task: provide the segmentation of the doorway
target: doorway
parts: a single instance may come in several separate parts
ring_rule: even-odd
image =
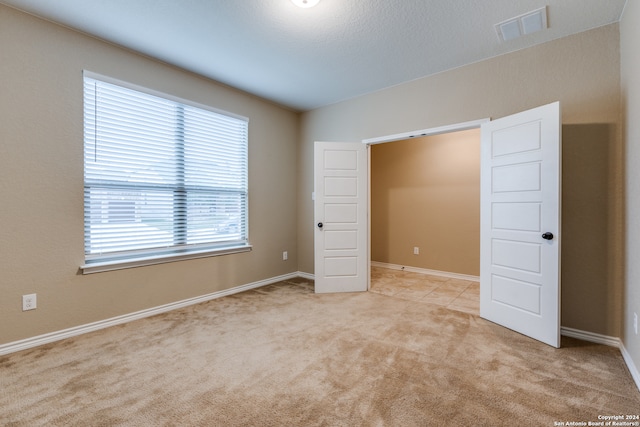
[[[370,150],[371,272],[370,290],[375,293],[408,300],[430,303],[473,314],[479,315],[480,225],[480,130],[476,128],[416,137],[372,146]]]

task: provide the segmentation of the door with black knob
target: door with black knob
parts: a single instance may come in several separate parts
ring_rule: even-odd
[[[315,223],[315,293],[368,291],[369,271],[368,267],[367,224],[367,145],[360,143],[316,142],[314,152],[315,203],[314,207]]]
[[[556,347],[560,346],[560,222],[561,158],[560,113],[559,102],[485,123],[481,128],[481,256],[480,315],[484,318]]]

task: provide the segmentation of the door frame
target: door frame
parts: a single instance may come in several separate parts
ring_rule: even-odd
[[[367,145],[367,189],[368,195],[367,218],[367,290],[371,289],[371,149],[371,145],[379,144],[410,139],[413,138],[430,136],[480,128],[482,124],[491,121],[490,117],[477,120],[448,125],[389,135],[364,139],[361,142]]]

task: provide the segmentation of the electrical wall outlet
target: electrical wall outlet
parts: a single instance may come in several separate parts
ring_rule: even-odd
[[[37,298],[36,294],[29,294],[27,295],[23,295],[22,298],[22,310],[24,311],[33,310],[37,308]]]
[[[283,261],[289,260],[288,259],[288,253],[287,251],[283,251],[282,256]]]
[[[638,317],[637,313],[634,312],[634,324],[633,322],[634,327],[634,331],[637,336],[638,334]]]
[[[419,255],[420,250],[419,247],[414,247],[413,250],[413,254],[415,255]]]

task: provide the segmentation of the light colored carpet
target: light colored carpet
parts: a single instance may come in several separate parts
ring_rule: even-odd
[[[639,413],[640,395],[617,349],[564,338],[562,349],[554,349],[471,315],[438,306],[370,293],[315,295],[311,284],[298,280],[272,285],[0,358],[0,425],[33,426],[201,425],[222,426],[553,426],[554,422],[597,421],[598,415]]]
[[[417,301],[444,306],[451,309],[471,314],[479,315],[480,286],[478,282],[414,272],[404,271],[381,267],[371,267],[371,292],[402,299]]]

